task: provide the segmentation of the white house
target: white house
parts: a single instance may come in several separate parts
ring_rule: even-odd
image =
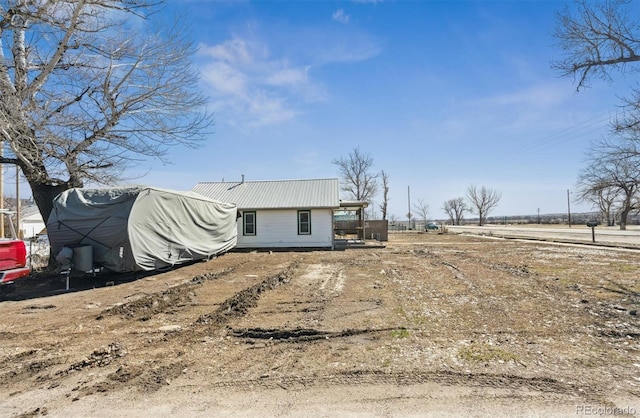
[[[241,214],[238,224],[237,248],[321,248],[332,249],[334,245],[333,214],[340,207],[338,179],[279,180],[269,181],[244,181],[244,176],[241,182],[200,182],[191,191],[219,201],[236,204]]]
[[[30,205],[22,208],[21,212],[20,227],[20,236],[25,239],[34,237],[39,234],[45,229],[46,225],[36,205]]]

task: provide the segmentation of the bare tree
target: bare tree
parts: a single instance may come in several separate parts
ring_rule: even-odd
[[[427,220],[428,222],[429,205],[425,203],[425,202],[422,198],[418,198],[416,202],[413,206],[414,211],[424,220],[426,226]]]
[[[377,180],[378,174],[372,172],[374,161],[372,157],[367,153],[363,153],[356,147],[347,157],[333,160],[332,163],[338,166],[339,173],[342,178],[341,191],[346,192],[349,199],[353,199],[357,201],[370,202],[375,195],[378,187]]]
[[[387,220],[387,213],[389,197],[388,198],[389,186],[389,175],[383,169],[380,173],[380,176],[382,184],[383,199],[381,204],[379,205],[382,215],[382,220]]]
[[[615,208],[620,205],[619,201],[621,196],[620,190],[611,186],[588,183],[586,178],[580,178],[578,182],[578,200],[587,203],[591,203],[594,207],[598,208],[608,226],[613,226],[615,223],[615,219],[616,215]]]
[[[198,90],[198,76],[190,61],[195,48],[179,25],[153,21],[150,16],[159,10],[160,3],[152,1],[123,2],[114,0],[74,1],[41,1],[15,0],[0,4],[0,140],[8,146],[0,163],[18,164],[31,187],[34,199],[44,219],[51,213],[53,197],[68,188],[84,186],[85,181],[108,185],[122,178],[126,168],[135,163],[135,159],[149,157],[168,162],[166,155],[168,147],[179,144],[194,146],[204,138],[213,121],[211,114],[204,109],[207,100]]]
[[[469,210],[467,205],[462,197],[457,198],[448,200],[444,204],[442,209],[447,213],[452,224],[455,225],[460,225],[464,217],[464,212]]]
[[[576,13],[572,14],[568,7],[564,12],[557,14],[557,25],[554,32],[554,36],[559,42],[559,46],[564,52],[564,59],[553,63],[554,67],[561,71],[563,75],[572,75],[578,78],[578,89],[585,87],[592,76],[611,81],[609,70],[614,68],[623,72],[633,70],[625,65],[640,61],[640,34],[637,20],[635,18],[636,11],[634,2],[625,0],[616,0],[600,2],[592,2],[585,0],[578,0]]]
[[[379,212],[377,210],[378,205],[372,204],[370,205],[369,218],[370,219],[374,219],[372,220],[378,219]]]
[[[470,206],[470,211],[478,214],[479,218],[479,226],[482,226],[485,222],[488,215],[498,204],[501,198],[501,194],[497,191],[483,186],[479,188],[474,185],[470,185],[466,192],[467,199],[469,200]]]
[[[577,90],[587,86],[592,78],[599,78],[608,81],[612,80],[611,73],[615,71],[622,73],[635,73],[639,70],[636,63],[640,62],[640,26],[637,19],[637,3],[627,0],[615,0],[594,2],[586,0],[577,0],[575,12],[568,8],[557,15],[557,22],[554,36],[558,41],[563,57],[551,65],[565,76],[573,76],[577,81]],[[626,110],[614,123],[616,130],[640,130],[640,90],[632,88],[628,97],[622,99]]]
[[[618,200],[620,229],[625,231],[628,215],[633,212],[640,209],[640,202],[637,195],[640,190],[640,156],[626,151],[628,142],[623,139],[618,141],[604,140],[592,145],[588,155],[586,167],[580,172],[578,180],[580,197],[592,195],[607,195]]]

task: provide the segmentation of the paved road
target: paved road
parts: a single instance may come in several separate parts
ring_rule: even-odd
[[[561,227],[554,228],[548,227],[530,227],[514,226],[486,225],[481,227],[475,226],[446,226],[449,231],[455,233],[467,233],[517,238],[517,237],[547,240],[554,240],[566,242],[592,242],[592,229],[585,226]],[[640,228],[633,226],[624,231],[619,230],[619,227],[609,227],[599,226],[595,228],[595,244],[599,243],[609,245],[616,245],[634,247],[640,247]]]

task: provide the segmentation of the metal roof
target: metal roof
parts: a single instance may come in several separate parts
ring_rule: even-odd
[[[192,191],[221,202],[234,203],[241,209],[272,209],[295,208],[337,208],[341,205],[339,199],[338,178],[330,179],[286,180],[229,182],[200,182],[193,187]]]

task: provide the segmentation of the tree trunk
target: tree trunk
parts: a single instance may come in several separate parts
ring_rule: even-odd
[[[42,184],[38,182],[34,182],[28,181],[32,190],[32,194],[35,202],[39,210],[44,222],[47,227],[47,221],[53,209],[53,201],[56,196],[62,192],[71,188],[70,183],[65,183],[57,185]],[[52,270],[56,268],[55,255],[50,252],[49,257],[48,268]]]
[[[627,218],[628,215],[631,210],[630,208],[626,207],[620,212],[620,221],[619,219],[620,230],[626,230]]]
[[[613,222],[612,216],[609,210],[605,210],[604,212],[603,210],[603,216],[606,220],[607,227],[608,226],[613,226]]]
[[[46,224],[53,208],[53,201],[56,196],[62,192],[69,189],[70,187],[67,183],[58,185],[53,185],[41,184],[29,182],[32,192],[34,200],[39,210],[45,224]]]

